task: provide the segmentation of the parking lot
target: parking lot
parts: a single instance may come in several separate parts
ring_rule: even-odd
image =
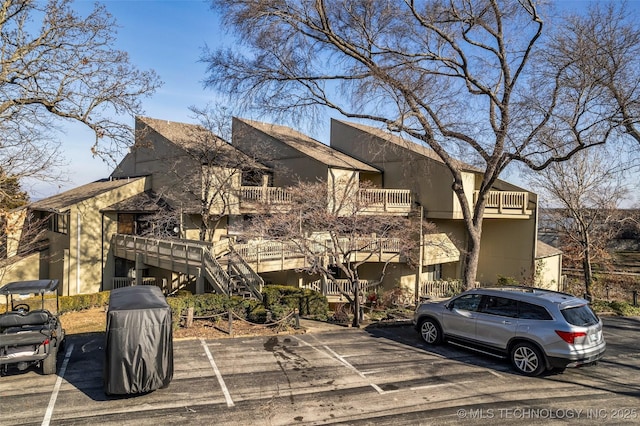
[[[536,378],[524,377],[514,373],[506,361],[480,355],[451,346],[427,347],[410,326],[363,329],[335,328],[295,335],[209,340],[178,340],[174,342],[174,377],[169,387],[143,395],[124,397],[107,397],[102,390],[103,334],[70,336],[65,352],[58,359],[58,375],[44,376],[33,370],[22,372],[14,370],[0,379],[0,423],[9,425],[26,424],[121,424],[142,425],[175,424],[252,424],[256,425],[325,424],[461,424],[566,423],[601,424],[640,423],[640,318],[606,318],[604,328],[609,350],[599,365]]]

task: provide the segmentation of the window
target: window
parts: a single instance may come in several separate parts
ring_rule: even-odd
[[[450,305],[450,308],[453,309],[471,311],[477,311],[482,296],[478,294],[468,294],[453,300]]]
[[[50,230],[54,232],[64,234],[68,234],[69,211],[61,213],[56,213],[52,214],[49,218]]]
[[[544,307],[525,302],[520,301],[519,304],[519,315],[518,315],[520,319],[541,320],[551,320],[553,319],[546,309]]]
[[[518,301],[509,298],[493,296],[486,296],[481,312],[493,315],[497,315],[507,317],[515,318],[518,314]]]
[[[598,323],[598,318],[588,305],[582,305],[580,306],[568,308],[561,310],[562,314],[569,324],[579,326],[590,326],[594,325]]]
[[[118,214],[118,228],[117,232],[120,234],[135,235],[135,214]]]

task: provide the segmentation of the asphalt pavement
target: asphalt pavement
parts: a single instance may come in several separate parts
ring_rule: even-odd
[[[156,425],[160,424],[221,425],[304,425],[327,424],[359,425],[382,424],[405,425],[424,424],[640,424],[640,318],[605,318],[605,337],[608,343],[607,353],[598,365],[535,378],[520,376],[513,371],[507,361],[481,355],[447,345],[432,347],[425,345],[411,326],[353,328],[302,320],[307,334],[208,340],[200,339],[174,341],[174,377],[169,387],[145,394],[120,397],[106,396],[103,390],[102,373],[104,354],[102,333],[69,336],[65,353],[58,357],[58,375],[43,376],[35,369],[24,371],[11,370],[7,376],[0,377],[0,424],[5,425]]]

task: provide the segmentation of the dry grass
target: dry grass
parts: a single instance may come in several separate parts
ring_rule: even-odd
[[[60,318],[62,325],[67,335],[97,332],[104,332],[106,328],[106,314],[105,309],[101,307],[102,308],[93,308],[80,311],[68,312],[61,315]]]
[[[173,335],[174,339],[192,338],[225,338],[243,336],[251,336],[285,334],[291,334],[299,332],[290,328],[276,328],[250,324],[243,321],[237,320],[233,322],[233,336],[228,333],[228,323],[224,321],[218,323],[208,320],[196,320],[192,327],[186,328],[182,327],[173,331]],[[61,315],[60,319],[67,335],[98,332],[104,332],[106,328],[106,313],[104,308],[93,308],[85,310],[65,313]]]

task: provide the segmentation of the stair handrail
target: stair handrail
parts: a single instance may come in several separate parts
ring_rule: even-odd
[[[258,300],[262,301],[263,299],[262,291],[264,286],[264,281],[250,266],[241,255],[234,250],[231,245],[229,255],[229,267],[234,270],[237,274],[241,276],[244,283]]]
[[[203,253],[202,259],[203,261],[203,268],[207,276],[208,280],[216,292],[222,294],[229,295],[229,284],[231,280],[229,275],[215,258],[207,247],[202,247]]]

